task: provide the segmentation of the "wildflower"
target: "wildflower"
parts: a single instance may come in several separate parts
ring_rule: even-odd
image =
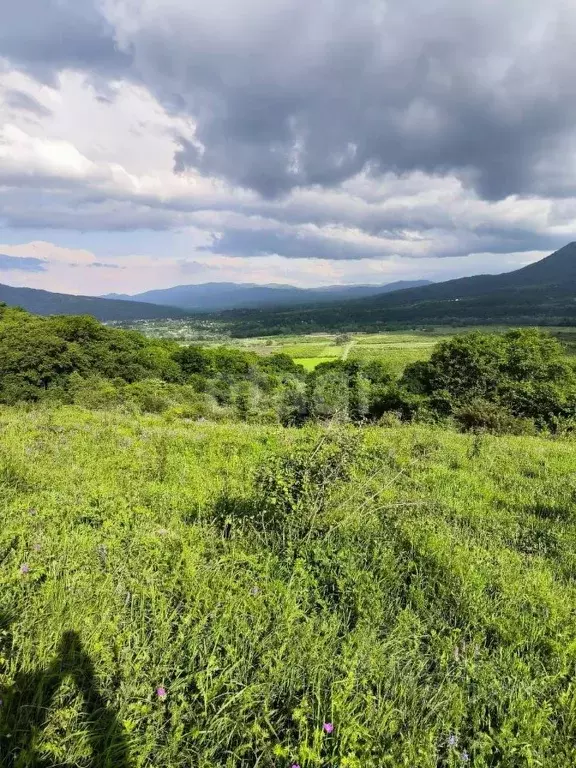
[[[291,768],[300,768],[300,765],[298,764],[293,764],[292,763]]]
[[[40,552],[41,550],[41,545],[38,543],[33,546],[33,550],[36,552]]]
[[[250,592],[252,596],[257,596],[260,592],[259,588],[256,586],[254,586],[251,590],[251,592]]]
[[[30,572],[30,568],[28,564],[25,563],[20,566],[20,570],[21,574],[27,574]]]
[[[463,751],[461,755],[461,759],[463,763],[465,763],[469,762],[469,754],[466,752],[468,751]]]
[[[166,698],[167,694],[166,688],[162,687],[158,687],[156,691],[157,697],[162,700]]]
[[[323,724],[323,729],[325,733],[330,734],[334,731],[334,726],[331,722],[327,722]]]
[[[455,734],[451,734],[448,739],[447,742],[448,746],[453,748],[457,746],[458,744],[458,738]]]

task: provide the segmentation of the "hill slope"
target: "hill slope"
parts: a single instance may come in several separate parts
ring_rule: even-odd
[[[146,302],[173,306],[195,311],[217,311],[231,309],[313,304],[366,297],[414,287],[429,285],[430,281],[401,281],[379,286],[372,285],[330,286],[320,288],[304,289],[288,285],[262,285],[247,283],[210,283],[176,286],[166,289],[153,290],[134,295],[110,294],[104,298]]]
[[[570,440],[526,437],[469,436],[422,426],[338,432],[338,444],[328,431],[195,423],[70,409],[0,409],[2,433],[0,500],[2,504],[0,629],[1,677],[0,765],[33,765],[25,759],[35,745],[39,765],[189,766],[302,766],[525,767],[567,768],[576,765],[573,668],[576,641],[573,502],[576,456]],[[283,505],[293,503],[294,512],[283,517],[280,503],[272,526],[260,513],[262,498],[254,469],[264,470]],[[312,461],[320,481],[310,504],[300,497],[302,459]],[[339,444],[353,463],[349,473],[336,474],[342,462]]]
[[[361,301],[340,302],[306,309],[253,313],[245,311],[227,313],[227,318],[239,334],[248,335],[265,331],[292,330],[305,331],[327,329],[348,329],[373,330],[391,323],[402,324],[478,324],[501,323],[528,324],[563,324],[576,322],[576,241],[540,261],[509,273],[497,275],[479,275],[365,298]]]
[[[56,293],[35,289],[7,286],[0,283],[0,301],[10,306],[19,306],[34,314],[45,315],[81,315],[86,314],[91,315],[102,321],[172,318],[184,317],[188,314],[179,308],[152,305],[147,303],[141,302],[114,300],[96,297],[80,296]]]

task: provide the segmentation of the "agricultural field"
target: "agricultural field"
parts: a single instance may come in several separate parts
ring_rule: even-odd
[[[0,766],[7,768],[34,766],[216,768],[345,768],[568,767],[576,764],[576,581],[576,443],[570,438],[469,435],[431,426],[284,429],[270,426],[186,422],[165,417],[91,411],[73,407],[1,407],[0,414]]]
[[[408,364],[416,361],[428,359],[436,343],[450,336],[444,335],[391,332],[385,334],[323,335],[315,335],[296,337],[285,336],[266,339],[229,340],[225,342],[261,354],[270,354],[280,352],[287,354],[308,370],[312,370],[321,363],[341,359],[366,361],[377,359],[385,361],[391,373],[398,376]]]
[[[262,354],[284,352],[308,370],[312,370],[320,363],[338,359],[358,360],[365,362],[376,359],[384,361],[393,375],[401,375],[405,367],[411,363],[429,358],[436,344],[451,338],[457,333],[469,332],[478,329],[469,327],[450,329],[442,328],[408,332],[404,331],[391,331],[387,333],[363,334],[317,334],[305,336],[286,336],[255,338],[238,340],[232,339],[225,340],[226,345],[233,345]],[[550,329],[566,346],[569,354],[576,354],[576,329],[570,328]],[[507,329],[489,328],[490,331]]]
[[[368,361],[376,359],[385,361],[393,375],[400,375],[406,366],[416,361],[428,359],[436,343],[450,338],[456,334],[475,330],[496,331],[506,331],[505,327],[494,326],[483,328],[471,327],[453,328],[439,327],[407,331],[403,330],[369,334],[336,334],[322,333],[298,336],[290,335],[238,339],[219,333],[213,323],[206,321],[198,324],[180,320],[166,321],[145,321],[129,325],[152,338],[165,338],[179,341],[184,344],[194,343],[209,346],[231,346],[265,355],[282,352],[287,354],[309,371],[321,363],[341,359]],[[569,354],[576,355],[576,327],[545,328],[562,341]]]

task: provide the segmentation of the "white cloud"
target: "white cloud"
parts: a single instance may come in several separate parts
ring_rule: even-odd
[[[8,62],[0,72],[0,223],[11,230],[12,243],[20,230],[38,229],[38,237],[58,243],[57,229],[89,233],[120,233],[151,230],[179,234],[179,253],[171,251],[170,239],[145,249],[139,240],[138,255],[110,258],[105,249],[62,251],[50,242],[0,246],[1,253],[36,257],[38,250],[49,254],[50,266],[46,273],[21,275],[28,285],[88,294],[116,291],[132,292],[184,282],[224,279],[311,284],[358,281],[375,282],[422,277],[438,279],[481,271],[500,271],[547,252],[576,236],[576,199],[565,179],[572,173],[575,154],[568,138],[563,145],[568,155],[562,172],[555,157],[536,165],[537,173],[565,188],[562,197],[518,193],[496,200],[484,199],[462,177],[430,170],[378,173],[363,169],[329,188],[318,185],[297,186],[282,198],[263,199],[254,191],[197,170],[176,173],[173,162],[183,139],[194,143],[198,123],[189,109],[162,102],[157,90],[119,70],[102,79],[71,67],[61,69],[51,81],[41,81]],[[126,45],[144,16],[155,13],[160,27],[172,30],[174,17],[189,13],[179,0],[160,6],[150,1],[134,6],[112,2],[119,38]],[[232,23],[219,28],[207,9],[205,21],[219,41],[233,46],[237,31]],[[416,120],[434,120],[434,114],[417,107],[406,115],[408,131]],[[226,73],[232,89],[243,75],[231,58]],[[302,42],[302,55],[315,50],[313,39]],[[195,75],[187,69],[177,73],[184,81]],[[187,65],[177,54],[169,66]],[[0,275],[0,280],[14,281],[14,272]],[[89,266],[95,262],[113,265],[108,268]],[[265,29],[267,15],[257,21]],[[286,0],[286,13],[294,6]]]
[[[471,263],[474,271],[499,272],[518,268],[544,257],[544,252],[529,252],[505,254],[478,254],[454,259],[430,258],[424,263],[410,258],[394,257],[386,260],[364,259],[349,261],[335,261],[327,259],[292,259],[274,255],[257,258],[210,255],[194,253],[189,256],[168,256],[158,257],[136,254],[100,257],[88,250],[64,248],[42,240],[19,245],[0,245],[0,253],[8,256],[41,259],[46,265],[45,271],[20,273],[0,269],[0,282],[74,294],[99,295],[114,292],[131,294],[175,285],[220,281],[268,283],[289,283],[304,287],[321,285],[362,283],[383,284],[402,279],[427,279],[439,280],[467,274]]]

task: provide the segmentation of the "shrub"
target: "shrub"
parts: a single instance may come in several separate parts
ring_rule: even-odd
[[[404,421],[411,421],[417,418],[428,419],[433,416],[430,410],[429,399],[422,395],[413,393],[398,385],[378,387],[373,391],[369,411],[369,415],[372,420],[379,421],[386,413],[391,412]]]
[[[485,422],[498,429],[505,428],[506,419],[530,419],[545,427],[556,417],[570,417],[576,414],[576,374],[561,345],[548,334],[535,329],[522,329],[500,334],[476,332],[457,336],[437,346],[429,362],[420,362],[407,367],[401,382],[402,387],[413,394],[427,396],[432,409],[440,415],[460,414],[459,418],[466,423]],[[494,404],[491,411],[486,403]]]
[[[318,366],[311,379],[308,394],[309,411],[312,417],[321,420],[333,420],[344,421],[348,419],[350,401],[349,397],[348,378],[345,371]]]
[[[255,473],[255,492],[250,500],[236,500],[225,496],[218,500],[216,507],[216,519],[220,526],[247,525],[266,535],[280,537],[282,543],[296,542],[306,536],[312,536],[321,526],[323,515],[329,507],[330,501],[342,483],[350,479],[353,464],[361,448],[360,435],[348,432],[336,432],[325,436],[313,443],[306,440],[297,447],[269,458]]]
[[[467,431],[485,431],[497,434],[531,434],[535,432],[534,422],[529,419],[516,417],[502,406],[495,403],[478,398],[455,410],[454,414],[457,424]]]

